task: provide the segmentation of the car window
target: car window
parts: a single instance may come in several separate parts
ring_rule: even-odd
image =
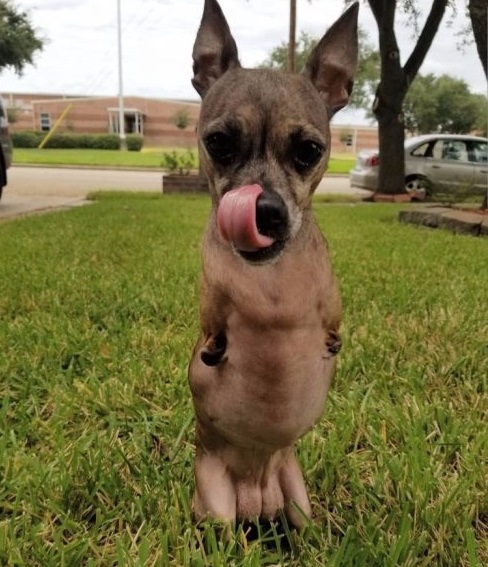
[[[488,143],[481,141],[475,141],[471,143],[471,151],[470,156],[472,161],[479,163],[488,163]]]
[[[466,143],[461,140],[438,140],[435,144],[433,150],[433,157],[437,159],[466,162],[468,161],[468,153]]]
[[[419,157],[432,157],[432,142],[427,142],[425,143],[420,145],[414,149],[411,153],[412,156]]]

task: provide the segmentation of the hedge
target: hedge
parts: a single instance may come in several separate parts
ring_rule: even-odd
[[[130,151],[140,151],[142,148],[144,140],[142,136],[134,134],[131,134],[126,137],[127,149]]]
[[[96,135],[90,134],[54,133],[49,139],[44,147],[56,149],[100,149],[115,150],[119,149],[120,140],[118,135],[114,134],[100,134]],[[23,131],[21,132],[13,132],[11,136],[14,147],[21,148],[37,148],[45,136],[45,133],[36,131]],[[142,148],[143,140],[142,136],[130,135],[127,138],[127,145],[129,150],[138,151]]]
[[[39,132],[31,131],[23,131],[19,132],[12,132],[11,135],[12,142],[14,147],[19,148],[35,148],[39,145],[43,138],[43,133]]]

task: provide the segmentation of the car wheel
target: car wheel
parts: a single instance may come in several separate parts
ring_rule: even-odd
[[[428,181],[425,177],[414,175],[407,177],[405,181],[405,192],[411,195],[412,200],[424,200],[426,196],[429,192],[429,185]]]

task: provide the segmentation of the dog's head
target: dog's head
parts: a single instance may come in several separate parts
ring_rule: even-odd
[[[205,0],[204,12],[193,50],[193,85],[203,99],[198,128],[200,159],[208,180],[221,234],[247,260],[260,262],[274,258],[283,250],[287,241],[298,233],[302,225],[303,211],[310,208],[312,196],[327,166],[330,150],[329,122],[333,114],[348,103],[357,66],[357,24],[358,4],[353,4],[330,28],[313,51],[302,74],[295,74],[266,69],[243,69],[239,62],[237,48],[217,0]]]

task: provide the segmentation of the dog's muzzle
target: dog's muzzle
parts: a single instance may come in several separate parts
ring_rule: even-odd
[[[259,185],[255,184],[238,188],[225,193],[220,202],[217,215],[219,229],[224,239],[230,242],[237,251],[248,261],[261,262],[274,258],[283,248],[289,232],[289,217],[287,208],[285,203],[279,194],[273,191],[264,191]]]

